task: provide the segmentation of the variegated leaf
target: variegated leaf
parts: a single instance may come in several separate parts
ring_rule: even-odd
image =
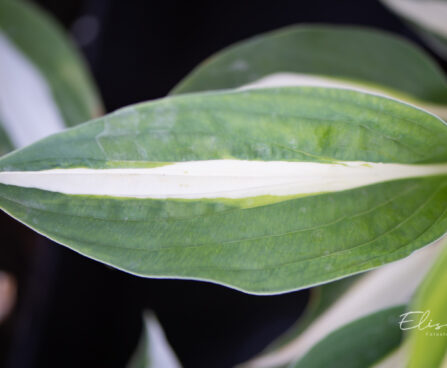
[[[419,109],[382,97],[341,89],[291,87],[287,88],[198,94],[168,98],[127,108],[43,140],[0,160],[0,205],[4,210],[41,233],[90,257],[142,276],[187,278],[213,281],[254,293],[276,293],[303,288],[354,274],[404,257],[441,237],[447,230],[447,126],[443,121]]]

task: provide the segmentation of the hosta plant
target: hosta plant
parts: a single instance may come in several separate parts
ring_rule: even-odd
[[[442,365],[447,344],[442,336],[432,344],[418,334],[414,325],[404,334],[399,322],[409,308],[430,308],[443,323],[445,248],[440,240],[447,231],[447,123],[447,81],[439,67],[417,47],[393,35],[358,27],[293,26],[248,40],[224,50],[194,70],[167,97],[127,107],[50,136],[0,158],[0,208],[43,235],[86,256],[138,276],[210,281],[252,294],[277,294],[327,284],[314,290],[319,296],[300,323],[262,354],[244,365],[248,367],[359,367],[390,364],[418,366],[422,354],[433,354],[433,367]],[[135,358],[132,364],[178,366],[176,358],[159,359],[150,342],[141,344],[142,359]],[[27,56],[30,34],[24,31],[23,52]],[[438,254],[442,254],[425,281],[421,283]],[[165,341],[154,338],[154,345],[167,347]],[[62,101],[62,92],[54,91],[55,100]],[[347,277],[376,269],[355,279]],[[8,43],[22,45],[10,36]],[[1,1],[5,8],[12,6],[9,1]],[[8,29],[4,18],[0,27]],[[22,19],[32,15],[24,11]]]

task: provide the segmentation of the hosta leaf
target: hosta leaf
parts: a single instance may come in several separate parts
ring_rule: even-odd
[[[405,306],[398,306],[380,311],[357,320],[331,333],[313,348],[301,359],[296,363],[289,366],[291,368],[324,368],[328,367],[337,368],[361,368],[368,367],[376,363],[399,346],[402,336],[402,332],[399,327],[398,323],[401,315],[405,310]]]
[[[15,147],[22,147],[48,135],[61,130],[66,126],[71,126],[88,120],[101,114],[102,109],[100,100],[84,63],[77,51],[58,24],[44,12],[28,1],[0,0],[0,119],[3,129]]]
[[[316,317],[314,321],[296,336],[274,349],[252,359],[243,365],[244,368],[276,368],[288,366],[291,362],[298,361],[305,356],[330,334],[357,320],[367,316],[398,305],[408,305],[415,291],[447,242],[447,237],[433,245],[425,248],[400,261],[389,264],[367,273],[358,279],[328,308]],[[330,286],[338,283],[331,283],[320,289],[334,291]]]
[[[255,37],[232,46],[214,55],[200,65],[174,89],[173,93],[178,93],[239,87],[273,75],[280,76],[283,82],[293,74],[304,84],[338,83],[378,91],[431,108],[446,115],[447,95],[447,81],[441,69],[421,49],[399,37],[380,31],[351,26],[303,25],[290,27]],[[427,106],[435,104],[440,106]]]
[[[5,154],[13,149],[13,147],[7,134],[4,130],[0,120],[0,156],[4,155]]]
[[[414,368],[425,366],[430,367],[446,367],[442,365],[447,349],[447,296],[446,292],[447,278],[447,247],[445,247],[436,263],[422,284],[415,298],[410,306],[408,315],[405,320],[403,327],[409,335],[410,360],[407,367]]]
[[[154,314],[146,312],[144,316],[144,326],[140,340],[136,350],[133,355],[128,365],[128,368],[180,368],[181,366],[174,352],[170,346],[167,340],[161,325]]]
[[[434,90],[446,90],[445,77],[428,55],[410,43],[390,34],[380,31],[368,30],[358,27],[349,27],[305,25],[290,27],[241,42],[214,55],[198,67],[175,88],[173,92],[178,93],[239,86],[249,82],[260,86],[268,84],[285,85],[318,83],[328,85],[341,84],[370,90],[374,84],[384,83],[383,76],[400,76],[402,72],[401,65],[409,63],[417,66],[419,72],[429,75],[436,71],[434,80],[441,82],[419,84],[425,88],[418,97],[429,101]],[[283,358],[280,348],[299,340],[301,344],[309,339],[300,339],[300,335],[304,333],[305,337],[315,330],[313,321],[327,311],[324,316],[333,312],[330,308],[337,297],[341,296],[344,303],[350,294],[344,292],[355,280],[351,277],[312,289],[312,297],[306,312],[290,330],[268,347],[261,357],[266,355],[270,356],[278,351]],[[376,86],[375,92],[393,94],[411,101],[414,97],[403,96],[402,92],[411,94],[415,91],[407,89],[409,78],[403,76],[394,80],[393,88],[399,90],[398,94],[382,86]],[[355,67],[342,69],[344,65],[351,63],[352,52],[355,52],[355,59],[359,63]],[[369,290],[370,295],[376,295],[382,286],[373,284]],[[440,101],[445,106],[447,94],[444,92]],[[364,73],[360,75],[358,65],[367,65],[370,67],[360,70]],[[355,42],[359,38],[368,39],[375,42]],[[372,271],[380,278],[381,270]],[[446,114],[445,107],[438,112]],[[306,59],[315,61],[308,64]],[[351,47],[350,42],[355,44],[355,48]],[[387,52],[391,46],[393,52]],[[374,60],[380,54],[380,60]],[[259,366],[254,362],[252,367]],[[362,83],[355,85],[353,81]]]
[[[133,106],[51,137],[0,159],[0,205],[5,211],[45,235],[86,255],[132,273],[155,277],[176,277],[209,280],[254,293],[274,293],[303,288],[363,271],[406,256],[443,235],[447,228],[447,126],[443,121],[423,111],[390,99],[341,89],[297,87],[260,90],[186,95]]]
[[[359,276],[353,276],[316,287],[311,289],[311,294],[309,302],[303,314],[299,318],[285,333],[281,335],[266,348],[261,354],[262,355],[268,354],[277,350],[298,338],[305,331],[310,327],[315,320],[325,312],[331,308],[338,299],[342,298],[354,283],[359,280]]]
[[[381,0],[386,5],[393,11],[407,20],[427,43],[442,56],[447,59],[447,2],[444,0],[433,0],[429,1],[421,0]]]

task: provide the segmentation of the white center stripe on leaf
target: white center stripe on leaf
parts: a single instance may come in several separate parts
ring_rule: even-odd
[[[60,131],[64,128],[64,123],[57,106],[53,99],[50,89],[46,81],[37,68],[0,32],[0,118],[9,137],[14,146],[18,148],[28,145],[42,138]]]
[[[265,195],[279,196],[307,194],[345,190],[391,180],[432,175],[447,174],[447,164],[431,165],[411,165],[388,163],[342,162],[332,164],[307,162],[265,161],[223,160],[205,160],[201,161],[180,162],[152,168],[92,169],[85,168],[57,169],[38,171],[10,171],[0,172],[0,183],[4,184],[70,194],[146,198],[180,198],[187,199],[210,198],[241,198]]]

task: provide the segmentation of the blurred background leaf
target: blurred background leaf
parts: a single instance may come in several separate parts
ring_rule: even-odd
[[[444,367],[443,363],[445,355],[447,352],[447,294],[446,290],[447,280],[447,247],[445,247],[439,258],[424,280],[417,292],[414,299],[408,308],[410,312],[419,312],[411,315],[406,319],[415,321],[404,326],[411,329],[407,330],[410,355],[408,368],[418,368],[423,366],[430,367]]]
[[[392,11],[402,18],[418,33],[422,40],[435,50],[441,56],[447,60],[447,2],[444,0],[381,0]]]
[[[31,2],[19,0],[0,0],[0,43],[2,55],[0,61],[2,82],[0,86],[0,121],[3,127],[0,136],[0,147],[4,152],[11,148],[11,141],[16,147],[22,146],[62,129],[66,126],[72,126],[103,114],[102,103],[83,58],[71,40],[56,21]],[[42,95],[49,93],[48,98]],[[50,106],[41,106],[46,103]]]
[[[145,312],[143,319],[144,328],[136,350],[127,368],[182,368],[174,352],[168,342],[162,328],[155,315],[151,312]]]

